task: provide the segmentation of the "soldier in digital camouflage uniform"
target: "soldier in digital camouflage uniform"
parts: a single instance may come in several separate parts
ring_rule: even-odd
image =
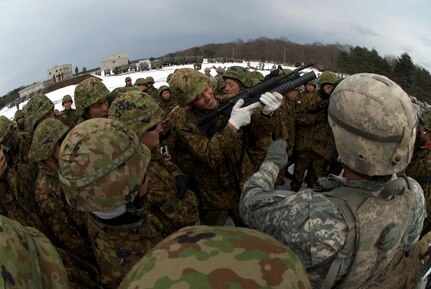
[[[425,220],[423,231],[423,235],[431,231],[430,212],[431,214],[431,109],[429,108],[423,112],[420,118],[419,131],[419,143],[411,161],[409,165],[406,169],[406,174],[411,177],[415,179],[421,186],[424,192],[428,214],[427,218]]]
[[[416,181],[410,178],[397,178],[395,174],[405,169],[412,155],[416,133],[417,118],[406,93],[396,84],[384,76],[364,73],[347,77],[336,88],[331,97],[328,109],[329,120],[340,159],[344,166],[344,176],[335,176],[319,179],[319,186],[314,190],[306,189],[298,192],[279,190],[274,190],[274,183],[278,173],[287,163],[286,145],[285,141],[276,141],[270,146],[266,158],[259,171],[250,178],[244,186],[240,205],[241,217],[251,227],[270,234],[292,249],[303,262],[313,287],[318,288],[365,288],[373,282],[380,281],[384,278],[381,274],[391,259],[400,261],[415,244],[419,238],[426,212],[422,189]]]
[[[164,85],[159,88],[159,94],[160,100],[159,98],[158,104],[159,106],[163,111],[162,119],[165,119],[167,117],[174,107],[178,106],[177,105],[173,98],[172,99],[171,92],[169,86],[165,85]]]
[[[229,119],[223,115],[219,115],[206,132],[202,132],[196,124],[196,120],[215,110],[218,105],[206,78],[203,74],[193,69],[184,68],[176,71],[169,81],[169,85],[174,99],[180,107],[172,112],[170,116],[172,120],[169,140],[168,144],[172,152],[174,162],[182,169],[184,173],[193,177],[198,184],[200,190],[201,218],[202,223],[223,225],[229,214],[237,224],[242,224],[237,212],[240,189],[244,181],[250,174],[253,169],[254,164],[251,163],[246,149],[248,144],[244,142],[247,131],[243,128],[250,123],[253,110],[261,105],[257,103],[242,108],[243,100],[238,101],[233,108]]]
[[[147,88],[147,83],[146,78],[139,78],[135,81],[134,86],[136,86],[140,91],[145,92]]]
[[[23,110],[18,109],[15,113],[14,117],[14,121],[18,124],[17,125],[18,132],[24,132],[26,131],[25,122],[25,115]]]
[[[67,127],[68,125],[69,130],[73,128],[77,122],[79,118],[77,114],[76,110],[71,107],[73,103],[72,97],[69,95],[65,95],[62,100],[62,104],[64,108],[64,109],[60,114],[59,118]]]
[[[305,181],[308,187],[313,187],[319,177],[326,176],[330,160],[332,159],[335,152],[335,147],[331,130],[327,118],[327,107],[329,102],[329,98],[337,79],[335,74],[329,71],[325,71],[320,75],[318,80],[320,87],[320,91],[302,94],[298,97],[295,106],[296,116],[295,120],[296,126],[296,131],[294,147],[294,154],[296,158],[294,170],[291,184],[291,189],[295,191],[299,191],[304,181],[304,176],[306,171]]]
[[[11,162],[8,166],[8,173],[2,180],[0,186],[0,213],[21,223],[26,226],[33,226],[40,230],[45,230],[39,216],[36,212],[36,208],[34,200],[34,192],[33,188],[37,175],[37,168],[30,162],[28,157],[29,147],[28,142],[32,140],[28,133],[18,133],[13,128],[13,122],[8,119],[4,116],[0,116],[0,142],[3,151],[8,150]]]
[[[120,120],[136,133],[141,143],[147,146],[151,151],[151,160],[147,169],[147,175],[150,185],[145,196],[145,202],[149,208],[161,222],[163,226],[162,230],[165,235],[173,232],[185,226],[192,225],[198,221],[198,203],[196,195],[191,189],[191,184],[188,184],[188,179],[172,161],[164,159],[161,153],[159,139],[159,135],[164,130],[163,126],[169,123],[162,121],[163,112],[151,96],[137,92],[127,92],[112,103],[107,117]]]
[[[132,85],[132,79],[130,77],[126,77],[125,80],[125,87],[131,87]]]
[[[26,124],[28,127],[28,131],[32,134],[34,130],[41,121],[47,118],[55,118],[54,109],[54,105],[52,101],[44,94],[37,94],[31,98],[25,106],[24,111],[26,119]],[[31,140],[30,143],[31,145]]]
[[[91,248],[85,223],[85,217],[84,213],[71,208],[67,203],[64,195],[64,191],[58,178],[58,156],[61,142],[69,130],[67,126],[60,121],[55,119],[46,119],[35,129],[31,149],[31,153],[34,159],[38,162],[39,174],[35,186],[35,199],[39,213],[42,217],[46,229],[46,233],[55,245],[69,252],[74,255],[86,260],[94,260],[94,255]]]
[[[164,239],[135,265],[122,282],[119,289],[124,289],[163,288],[175,288],[181,284],[187,288],[206,288],[210,289],[229,288],[247,289],[254,288],[304,289],[311,288],[306,272],[301,261],[289,248],[270,236],[260,232],[244,228],[195,226],[184,228]]]
[[[147,88],[145,92],[152,96],[154,99],[158,100],[159,98],[159,90],[153,86],[155,82],[153,77],[149,76],[146,78]]]
[[[144,197],[148,187],[148,181],[145,176],[151,153],[145,145],[140,144],[137,135],[118,120],[103,118],[86,120],[79,124],[68,133],[61,146],[60,151],[59,164],[60,170],[59,177],[65,188],[66,199],[71,206],[81,211],[88,212],[88,231],[101,275],[101,283],[108,288],[117,288],[121,280],[134,264],[162,238],[151,221],[153,218],[146,209]]]
[[[91,77],[84,80],[75,87],[75,93],[74,91],[75,98],[76,112],[80,119],[76,122],[79,123],[85,120],[93,118],[105,118],[109,107],[108,98],[110,92],[106,86],[98,79],[94,77]]]
[[[31,288],[58,289],[66,289],[70,288],[69,281],[63,264],[55,248],[50,242],[42,233],[35,229],[30,227],[25,227],[13,220],[0,215],[0,242],[3,246],[0,246],[0,265],[1,269],[0,288],[6,288],[27,289]]]

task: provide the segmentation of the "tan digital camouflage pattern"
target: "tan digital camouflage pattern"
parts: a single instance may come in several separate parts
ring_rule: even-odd
[[[74,96],[75,94],[75,101],[76,111],[79,117],[82,117],[84,113],[90,106],[95,104],[103,100],[107,99],[110,92],[106,86],[98,79],[95,77],[91,77],[84,80],[75,87]]]
[[[196,226],[184,228],[168,237],[161,242],[138,262],[128,274],[118,289],[169,288],[217,288],[241,288],[246,289],[281,288],[285,289],[289,288],[302,289],[311,288],[307,275],[300,260],[291,250],[275,239],[263,233],[243,228]]]
[[[65,289],[70,288],[68,278],[62,262],[55,248],[45,236],[34,228],[24,227],[17,222],[0,215],[0,242],[3,246],[0,246],[0,265],[1,269],[0,288],[33,289]]]
[[[386,175],[402,171],[407,165],[411,158],[416,137],[417,115],[407,94],[394,82],[387,77],[375,74],[362,73],[347,77],[336,87],[332,94],[328,110],[328,119],[333,131],[338,154],[342,162],[356,171],[368,175]]]
[[[205,75],[193,69],[189,68],[183,68],[177,70],[172,76],[169,81],[169,86],[171,90],[172,97],[179,106],[183,107],[195,100],[204,90],[209,85],[208,80]]]
[[[24,107],[24,111],[26,118],[26,124],[30,132],[34,130],[38,122],[44,118],[48,114],[53,111],[54,105],[52,101],[44,94],[37,94],[30,99]]]
[[[67,201],[74,207],[83,211],[98,211],[116,208],[133,200],[138,193],[143,180],[145,170],[150,160],[150,151],[146,146],[139,144],[138,136],[118,120],[97,118],[82,122],[69,132],[61,146],[59,163],[60,169],[60,180],[65,186],[65,193]]]

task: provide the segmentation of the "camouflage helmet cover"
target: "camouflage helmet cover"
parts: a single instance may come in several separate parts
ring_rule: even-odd
[[[65,95],[62,99],[62,104],[63,106],[65,102],[70,101],[72,104],[73,102],[72,97],[69,95]]]
[[[331,96],[328,111],[328,120],[334,135],[337,151],[342,162],[350,168],[360,173],[370,176],[377,176],[388,175],[402,171],[410,161],[413,151],[416,134],[417,116],[406,93],[395,83],[386,77],[381,75],[366,73],[360,73],[345,78],[334,90]]]
[[[128,91],[135,91],[140,92],[140,91],[137,87],[133,86],[124,86],[122,87],[118,87],[111,91],[109,94],[107,100],[108,98],[109,106],[110,106],[114,100]]]
[[[63,142],[60,149],[59,164],[60,169],[59,178],[64,185],[66,199],[71,206],[83,211],[100,211],[113,209],[132,201],[139,192],[151,154],[150,150],[144,145],[140,144],[136,134],[119,121],[106,118],[95,118],[80,123],[69,132]]]
[[[16,221],[0,215],[0,243],[3,244],[0,248],[2,278],[1,279],[2,288],[14,288],[18,289],[37,288],[62,288],[69,289],[69,281],[63,264],[54,246],[50,243],[49,239],[37,230],[31,227],[24,227]]]
[[[232,79],[239,81],[242,86],[244,87],[248,87],[252,86],[252,81],[250,77],[250,75],[247,69],[243,67],[239,66],[230,66],[226,71],[223,76],[223,79],[229,78]]]
[[[334,72],[328,71],[324,71],[318,78],[318,83],[321,85],[323,85],[328,83],[334,85],[337,80],[337,78]]]
[[[161,96],[162,92],[166,90],[169,90],[170,92],[170,90],[169,86],[165,85],[161,85],[163,86],[159,87],[159,96]]]
[[[183,107],[195,100],[208,86],[208,80],[205,75],[193,69],[189,68],[183,68],[177,70],[174,74],[169,81],[169,86],[172,94],[172,98],[176,101],[178,105]]]
[[[54,105],[52,101],[44,94],[37,94],[31,98],[25,106],[24,110],[26,117],[27,124],[29,127],[30,131],[33,131],[38,121],[39,121],[54,109]]]
[[[153,77],[149,76],[146,78],[147,83],[154,83],[155,82]]]
[[[133,81],[132,80],[130,77],[126,77],[125,80],[126,83],[129,82]]]
[[[426,108],[422,113],[420,117],[421,123],[425,129],[430,130],[431,132],[431,108]]]
[[[0,143],[4,143],[3,142],[13,126],[13,122],[3,115],[0,115]]]
[[[55,147],[61,138],[62,139],[68,132],[68,127],[59,120],[55,119],[46,119],[39,124],[35,130],[33,136],[30,152],[31,155],[34,160],[39,161],[46,160],[54,153]]]
[[[274,238],[266,234],[246,228],[229,227],[194,226],[183,228],[169,236],[159,243],[138,262],[129,272],[123,280],[119,289],[160,288],[173,288],[183,283],[186,288],[291,288],[300,289],[312,288],[303,265],[298,257],[290,249]]]
[[[76,86],[75,91],[75,103],[77,114],[78,116],[82,116],[87,108],[101,101],[107,99],[110,92],[106,86],[98,79],[94,77],[91,77],[84,80]]]
[[[147,84],[147,82],[146,78],[138,78],[135,82],[134,86],[135,85],[142,85]]]
[[[120,120],[129,128],[134,131],[139,138],[148,130],[162,121],[163,110],[158,105],[156,101],[149,95],[145,93],[141,93],[140,91],[129,91],[113,101],[108,111],[108,117],[114,119]]]
[[[26,116],[25,115],[23,110],[18,109],[15,113],[14,115],[14,119],[15,121],[22,117]]]

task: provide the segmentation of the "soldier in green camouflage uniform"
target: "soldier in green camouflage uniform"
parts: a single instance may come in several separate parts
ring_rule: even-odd
[[[91,77],[84,80],[75,87],[75,92],[76,112],[80,119],[76,122],[79,123],[85,120],[93,118],[103,118],[107,116],[107,112],[109,107],[108,97],[110,94],[110,92],[106,86],[98,79],[94,77]]]
[[[25,122],[25,115],[23,110],[18,109],[15,113],[14,117],[14,121],[18,124],[17,125],[18,132],[24,132],[26,131]]]
[[[173,160],[185,173],[195,178],[200,189],[201,207],[201,223],[223,225],[229,213],[237,224],[241,224],[241,220],[237,214],[239,192],[244,180],[249,176],[254,166],[250,161],[247,151],[247,145],[246,140],[247,130],[243,128],[250,123],[253,110],[261,105],[258,103],[242,108],[243,100],[239,100],[233,108],[229,119],[223,115],[219,115],[208,131],[203,132],[196,126],[196,120],[214,110],[218,107],[218,103],[214,96],[206,78],[203,74],[193,69],[178,69],[169,82],[173,97],[180,107],[172,112],[170,116],[172,120],[169,146],[173,154]],[[213,130],[214,126],[219,129]]]
[[[126,77],[125,80],[125,87],[131,87],[132,85],[132,79],[130,77]]]
[[[0,252],[0,265],[1,269],[0,284],[0,288],[21,289],[37,288],[44,289],[66,289],[70,288],[69,281],[63,264],[56,250],[49,240],[42,233],[35,229],[30,227],[25,227],[15,221],[0,215]]]
[[[153,77],[149,76],[146,79],[147,88],[145,92],[152,96],[154,99],[158,100],[159,98],[159,90],[153,86],[155,82]]]
[[[44,94],[37,94],[31,98],[25,106],[24,111],[26,119],[26,123],[28,131],[32,134],[34,130],[41,121],[48,118],[55,118],[54,109],[54,105],[52,101]]]
[[[260,232],[244,228],[196,226],[182,229],[166,238],[161,242],[135,265],[122,282],[119,289],[167,288],[176,288],[181,285],[185,288],[205,288],[209,289],[230,288],[246,289],[255,288],[304,289],[311,288],[306,272],[301,261],[291,250],[275,239],[270,236]]]
[[[144,196],[148,187],[148,181],[145,177],[146,169],[150,160],[150,150],[144,145],[140,144],[137,135],[122,123],[116,120],[104,118],[97,118],[82,122],[69,132],[63,142],[60,149],[59,164],[60,170],[59,177],[65,188],[66,199],[71,206],[81,211],[89,212],[87,225],[90,238],[101,274],[101,283],[108,288],[117,288],[121,280],[134,264],[162,238],[151,221],[153,217],[146,209]]]
[[[177,106],[177,104],[173,99],[171,96],[171,92],[169,86],[165,85],[164,85],[159,88],[159,95],[160,99],[158,103],[159,106],[163,111],[162,119],[165,119],[169,114],[172,110],[173,108]]]
[[[431,223],[430,219],[431,209],[431,109],[429,108],[423,112],[420,118],[419,131],[419,143],[413,156],[412,160],[409,165],[406,169],[406,174],[411,177],[415,179],[421,186],[424,192],[428,214],[427,218],[425,220],[423,231],[423,235],[431,231]]]
[[[147,169],[147,175],[150,185],[145,196],[145,203],[148,204],[149,208],[161,222],[163,226],[163,233],[169,234],[185,226],[192,225],[198,221],[198,202],[195,194],[187,184],[188,179],[173,162],[169,160],[165,160],[160,151],[159,134],[164,130],[163,126],[168,122],[162,122],[163,111],[158,106],[154,99],[147,94],[138,92],[127,92],[112,103],[108,113],[109,118],[117,119],[123,122],[132,130],[136,133],[141,143],[146,145],[152,151],[151,160]]]
[[[327,118],[327,109],[330,93],[324,91],[328,87],[332,90],[336,81],[336,75],[332,72],[326,71],[320,75],[318,80],[321,87],[319,91],[302,94],[298,97],[295,107],[296,113],[296,131],[294,149],[294,154],[296,158],[293,176],[291,184],[291,189],[295,191],[299,191],[304,181],[304,175],[307,170],[305,181],[308,187],[313,187],[318,178],[326,176],[329,164],[329,160],[331,160],[335,151],[335,147],[331,130]]]
[[[134,86],[136,86],[140,91],[145,92],[146,92],[147,86],[147,82],[146,78],[139,78],[135,81]]]
[[[286,143],[280,140],[272,144],[260,169],[244,185],[240,205],[241,217],[250,227],[272,235],[293,250],[304,264],[313,288],[337,288],[344,289],[367,288],[370,283],[384,278],[384,269],[391,260],[401,258],[414,246],[419,238],[426,212],[422,189],[416,181],[410,178],[398,178],[394,175],[404,170],[411,158],[415,142],[417,118],[406,93],[396,84],[385,76],[364,73],[347,77],[334,89],[328,108],[328,116],[338,152],[344,167],[344,176],[335,176],[319,179],[319,190],[304,189],[298,192],[274,189],[274,182],[279,171],[287,164]]]
[[[69,130],[73,128],[77,122],[79,118],[75,109],[72,109],[71,104],[72,106],[73,102],[71,95],[65,95],[62,100],[62,104],[64,108],[64,110],[60,112],[59,120],[60,119],[67,127],[68,125]]]
[[[26,226],[32,226],[40,230],[45,231],[39,216],[36,212],[36,208],[34,200],[34,192],[33,188],[37,175],[37,169],[33,166],[28,157],[30,137],[28,133],[18,133],[12,127],[14,123],[4,116],[0,116],[0,143],[4,152],[8,148],[12,163],[8,164],[8,173],[2,178],[0,186],[0,213],[21,223]]]

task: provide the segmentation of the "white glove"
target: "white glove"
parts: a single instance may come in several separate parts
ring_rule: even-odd
[[[244,99],[239,99],[235,104],[232,109],[231,115],[229,121],[230,124],[238,130],[242,127],[247,125],[250,123],[251,119],[251,113],[252,115],[254,109],[261,106],[261,102],[257,102],[245,107],[241,107],[244,103]]]
[[[265,92],[267,93],[260,95],[262,96],[258,99],[265,105],[262,109],[262,113],[266,115],[268,115],[276,111],[280,106],[282,102],[283,98],[283,97],[280,93],[276,92],[271,93],[269,92]]]

